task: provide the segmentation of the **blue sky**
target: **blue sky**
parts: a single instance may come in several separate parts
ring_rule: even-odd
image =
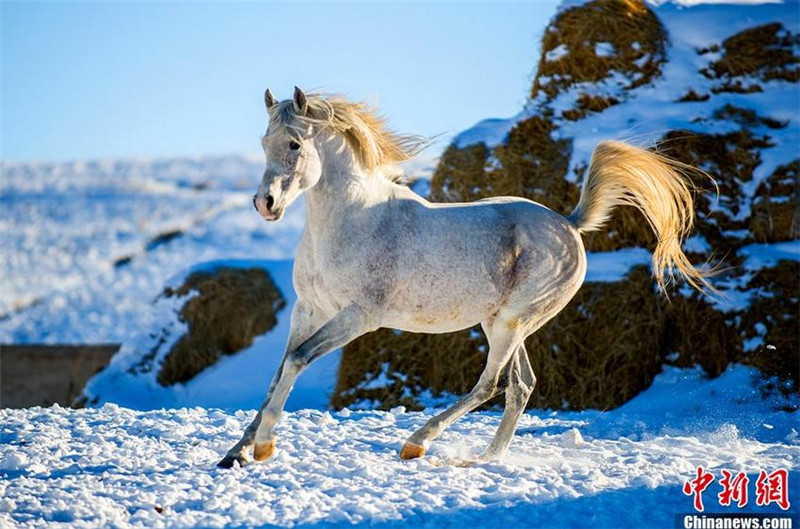
[[[2,109],[2,155],[5,160],[63,160],[128,156],[167,156],[257,152],[266,123],[262,92],[268,85],[279,98],[289,98],[293,86],[324,89],[377,103],[397,131],[427,135],[444,134],[434,150],[441,150],[452,135],[484,118],[516,114],[525,99],[538,57],[541,35],[558,2],[350,2],[346,3],[90,2],[1,2],[2,25]]]

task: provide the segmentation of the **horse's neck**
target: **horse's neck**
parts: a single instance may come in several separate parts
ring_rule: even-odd
[[[342,148],[334,141],[328,142],[324,152],[322,174],[319,182],[306,192],[306,229],[315,241],[321,242],[345,222],[361,216],[352,215],[357,211],[388,200],[392,193],[392,186],[379,175],[367,175],[358,165],[347,147]]]

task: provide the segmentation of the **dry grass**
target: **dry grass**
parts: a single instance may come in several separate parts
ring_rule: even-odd
[[[554,319],[527,340],[527,347],[538,382],[529,404],[534,407],[564,409],[582,409],[586,408],[607,409],[621,405],[647,387],[658,372],[663,361],[660,343],[665,316],[662,300],[654,293],[649,271],[646,267],[639,267],[620,283],[595,283],[585,285],[565,309]]]
[[[441,156],[431,182],[430,200],[437,202],[455,202],[463,200],[472,200],[482,192],[474,190],[481,189],[485,186],[486,178],[486,166],[489,150],[482,142],[460,149],[454,145],[450,145]]]
[[[537,116],[518,123],[511,131],[506,144],[496,147],[493,154],[502,167],[487,167],[489,152],[484,144],[473,145],[460,150],[452,146],[445,151],[434,175],[431,187],[431,200],[448,202],[459,201],[470,201],[495,196],[520,196],[541,202],[563,213],[568,213],[577,202],[579,194],[579,188],[565,180],[569,160],[570,142],[562,140],[554,140],[551,135],[555,128],[550,120]]]
[[[484,178],[483,185],[476,183],[485,196],[523,196],[552,207],[557,211],[567,213],[576,204],[579,196],[579,188],[565,179],[568,168],[571,143],[567,140],[556,140],[551,136],[556,127],[549,119],[536,116],[519,123],[511,130],[506,143],[495,148],[494,154],[502,167],[488,173]]]
[[[735,106],[727,103],[725,106],[715,111],[713,115],[713,119],[734,122],[745,128],[757,127],[762,125],[773,129],[781,129],[787,126],[788,122],[776,120],[768,117],[759,116],[754,110]]]
[[[762,326],[766,331],[762,345],[757,350],[744,355],[743,362],[756,366],[764,374],[776,377],[783,382],[781,389],[788,392],[800,392],[798,367],[800,363],[800,263],[792,261],[781,261],[777,266],[760,270],[748,284],[748,288],[753,294],[753,303],[742,316],[742,333],[745,339],[762,335],[757,328]]]
[[[344,347],[335,390],[330,404],[335,408],[347,407],[358,402],[374,401],[379,409],[387,409],[399,405],[415,410],[422,409],[417,399],[421,393],[429,390],[437,397],[443,392],[463,394],[469,391],[476,382],[485,362],[486,340],[480,328],[453,333],[433,335],[397,332],[385,328],[363,336]],[[374,387],[369,383],[385,375],[389,383]]]
[[[701,54],[722,51],[722,56],[700,71],[708,78],[723,80],[722,84],[714,88],[713,92],[739,92],[762,91],[761,87],[756,84],[745,85],[738,77],[751,77],[766,82],[773,80],[796,82],[800,81],[800,58],[794,53],[794,49],[800,42],[800,37],[786,30],[782,24],[775,22],[743,31],[725,40],[722,44],[722,48],[716,47],[697,51]]]
[[[275,326],[277,313],[285,306],[285,300],[265,270],[258,268],[243,269],[231,268],[221,268],[211,273],[199,272],[191,274],[178,289],[167,288],[163,294],[168,297],[177,296],[182,297],[194,292],[198,293],[183,305],[178,318],[188,326],[188,332],[179,339],[165,357],[156,378],[161,385],[168,385],[188,381],[205,368],[215,363],[223,355],[229,355],[251,346],[255,337],[266,332]]]
[[[750,229],[755,240],[760,243],[800,239],[800,158],[788,164],[778,167],[773,174],[760,184],[756,192],[752,207],[752,214],[750,220]]]
[[[582,5],[568,9],[559,14],[547,29],[542,42],[542,50],[537,77],[532,88],[532,97],[543,91],[551,98],[570,86],[583,82],[595,83],[609,76],[612,71],[622,72],[630,81],[629,89],[648,83],[660,73],[660,66],[665,60],[666,33],[657,17],[641,0],[595,0]],[[547,61],[547,53],[562,45],[566,46],[568,52],[556,60]],[[615,51],[607,56],[597,55],[595,46],[600,43],[610,43]]]
[[[694,89],[690,89],[677,101],[682,102],[701,102],[706,101],[710,98],[710,94],[698,94]]]
[[[684,367],[701,366],[705,372],[714,377],[722,373],[728,365],[738,357],[742,349],[742,341],[735,328],[736,316],[715,310],[706,298],[693,291],[690,297],[685,297],[676,293],[672,294],[666,310],[667,315],[663,332],[663,349],[668,358],[671,353],[678,353],[677,358],[669,362],[673,365]]]
[[[562,112],[562,118],[572,121],[576,121],[584,117],[591,112],[600,112],[611,106],[618,104],[619,100],[614,97],[608,97],[596,95],[592,95],[584,93],[578,97],[576,108],[567,110]]]

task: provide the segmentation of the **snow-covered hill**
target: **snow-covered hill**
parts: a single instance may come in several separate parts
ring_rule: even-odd
[[[94,406],[110,403],[138,410],[200,406],[204,407],[232,409],[247,409],[259,407],[264,398],[266,389],[282,358],[288,333],[291,308],[296,298],[292,283],[292,261],[223,260],[190,267],[167,282],[166,287],[177,289],[189,274],[206,271],[213,273],[221,267],[240,269],[260,269],[267,272],[284,299],[283,307],[275,313],[277,324],[266,333],[256,336],[252,344],[244,349],[221,357],[215,363],[184,383],[162,385],[158,379],[161,366],[177,341],[190,330],[179,316],[181,306],[198,292],[182,296],[160,296],[150,308],[152,312],[152,326],[143,325],[127,339],[108,367],[91,379],[84,391],[84,397],[89,405]],[[306,408],[327,409],[335,384],[340,355],[337,351],[315,362],[296,383],[287,403],[287,409],[291,411]],[[143,361],[151,351],[155,356]]]
[[[282,225],[268,225],[252,214],[251,198],[263,172],[263,161],[258,157],[233,156],[218,158],[107,161],[64,163],[4,163],[0,188],[0,343],[86,343],[126,341],[151,323],[152,302],[169,278],[188,266],[203,261],[238,258],[281,259],[290,258],[302,227],[303,208],[299,204],[290,210]]]

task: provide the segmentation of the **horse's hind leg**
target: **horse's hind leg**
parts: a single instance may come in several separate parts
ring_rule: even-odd
[[[481,459],[496,459],[504,455],[511,441],[519,420],[523,413],[536,383],[536,379],[523,343],[517,349],[515,356],[509,361],[508,380],[505,392],[505,409],[498,429],[490,445],[484,453]]]
[[[497,394],[498,386],[506,366],[524,337],[519,331],[519,327],[515,321],[501,321],[496,318],[491,327],[484,325],[490,347],[486,366],[477,383],[469,393],[448,409],[428,421],[408,438],[400,453],[401,459],[412,459],[423,456],[432,441],[454,422],[465,414],[482,404]]]

